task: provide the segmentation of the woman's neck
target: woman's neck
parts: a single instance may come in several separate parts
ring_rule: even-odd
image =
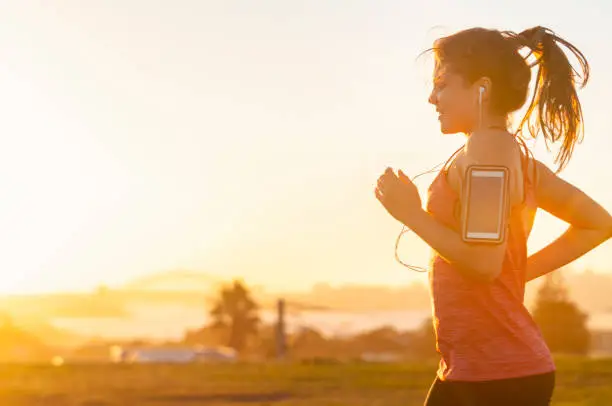
[[[479,126],[470,132],[465,133],[468,137],[477,132],[489,130],[495,130],[493,129],[507,131],[507,117],[502,117],[496,116],[498,117],[483,117],[483,119]]]

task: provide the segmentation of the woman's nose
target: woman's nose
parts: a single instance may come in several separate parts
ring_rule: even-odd
[[[428,101],[430,104],[435,105],[437,104],[437,95],[433,89],[429,96]]]

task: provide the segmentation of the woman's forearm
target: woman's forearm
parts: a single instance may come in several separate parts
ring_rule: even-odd
[[[532,280],[549,273],[564,266],[577,259],[601,244],[610,238],[610,231],[605,229],[587,229],[570,226],[566,232],[550,244],[529,257],[527,261],[526,276],[526,281]]]
[[[489,281],[495,278],[499,273],[503,259],[503,255],[491,255],[490,249],[486,251],[482,246],[469,244],[463,241],[459,233],[439,222],[435,218],[422,209],[419,213],[410,216],[410,220],[402,222],[407,226],[442,257],[447,261],[455,266],[456,269],[467,277],[481,281]]]

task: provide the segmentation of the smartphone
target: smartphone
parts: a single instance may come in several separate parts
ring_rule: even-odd
[[[500,166],[473,165],[467,168],[466,177],[464,181],[462,223],[462,237],[464,241],[471,242],[500,243],[504,241],[507,227],[509,199],[509,172],[506,167]]]

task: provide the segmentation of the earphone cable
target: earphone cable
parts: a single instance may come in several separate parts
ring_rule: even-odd
[[[403,225],[401,231],[396,240],[395,245],[395,258],[397,262],[411,270],[417,272],[423,273],[428,271],[428,269],[423,267],[412,265],[406,263],[401,260],[398,253],[399,243],[402,236],[406,233],[412,231]],[[438,171],[440,167],[444,165],[446,161],[440,163],[424,172],[420,173],[410,179],[414,181],[421,176],[432,173]]]

